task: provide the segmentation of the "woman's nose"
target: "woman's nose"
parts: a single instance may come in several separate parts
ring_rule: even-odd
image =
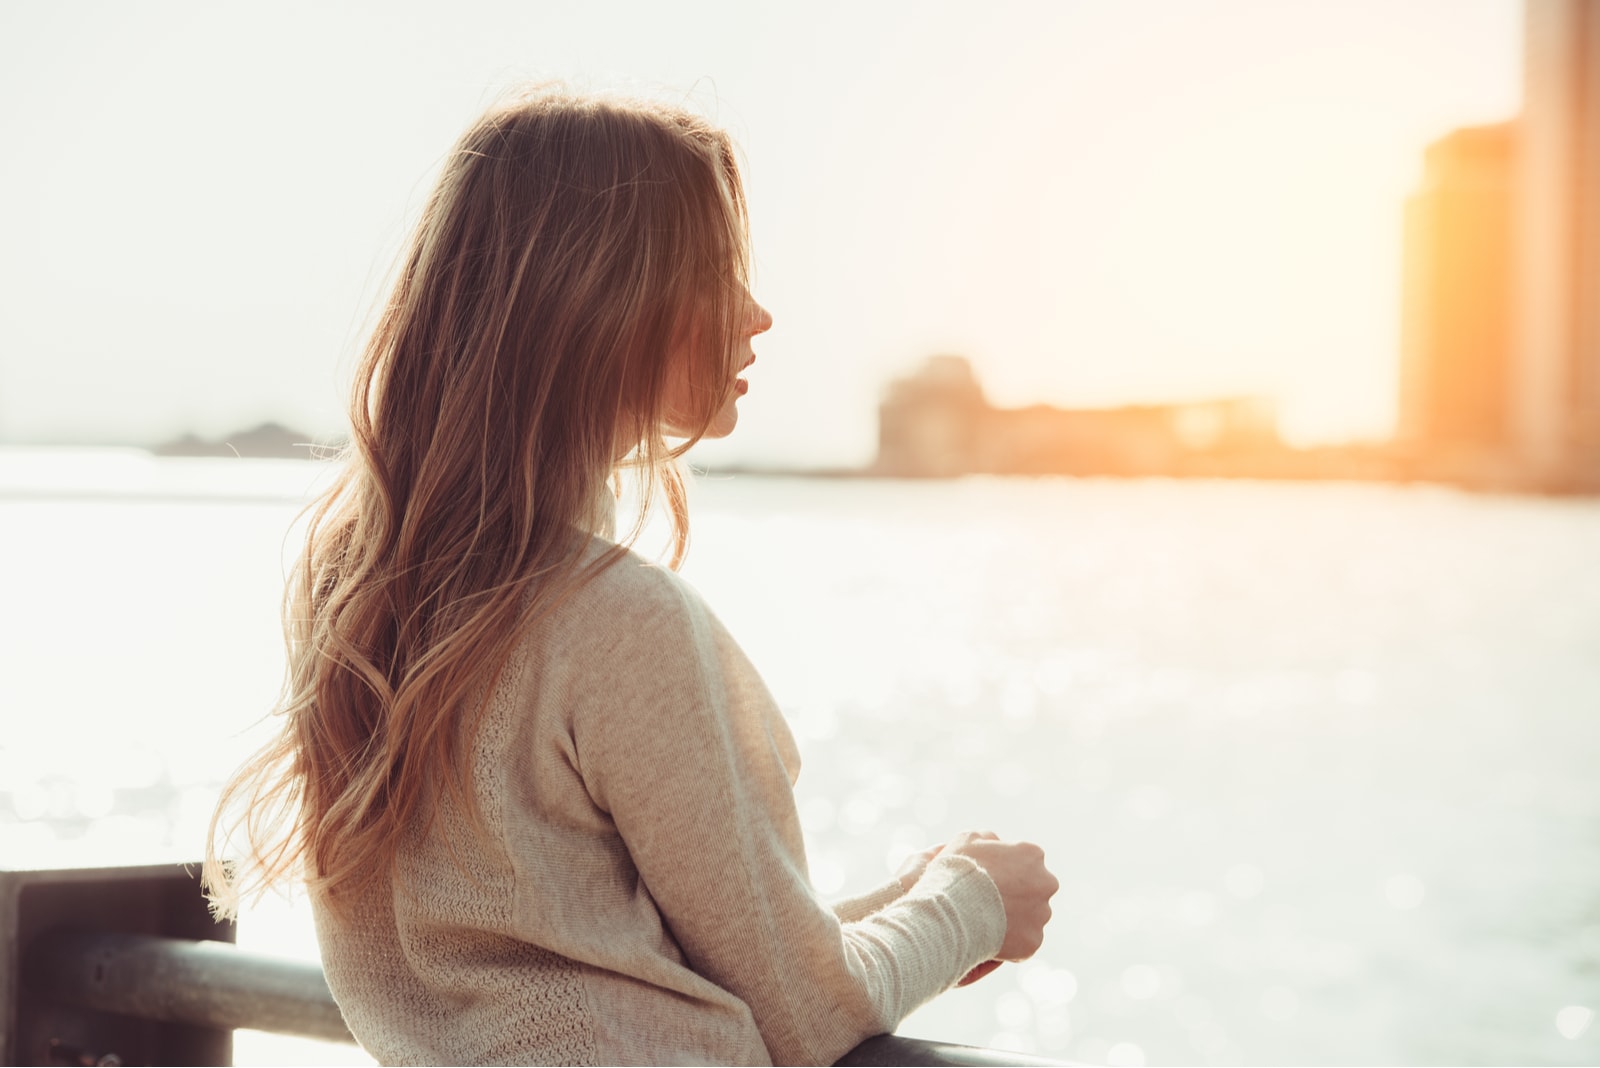
[[[752,336],[766,332],[773,326],[773,320],[771,314],[761,305],[751,298],[747,314],[747,331]]]

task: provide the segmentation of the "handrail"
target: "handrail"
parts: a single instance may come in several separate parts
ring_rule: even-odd
[[[223,1029],[247,1028],[326,1041],[354,1043],[328,987],[322,971],[317,965],[243,951],[231,943],[69,929],[42,936],[34,945],[27,965],[29,977],[44,994],[61,1003],[157,1021]]]
[[[43,995],[61,1004],[122,1014],[145,1019],[223,1029],[247,1028],[328,1041],[354,1043],[318,966],[241,950],[229,943],[65,928],[40,936],[32,945],[26,967],[28,978]],[[1061,1063],[1003,1051],[880,1034],[864,1041],[838,1061],[838,1065],[879,1066],[887,1065],[1040,1066]]]

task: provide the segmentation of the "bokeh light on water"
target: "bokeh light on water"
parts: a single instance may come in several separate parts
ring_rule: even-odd
[[[745,646],[789,716],[806,759],[798,796],[817,886],[833,894],[877,884],[907,855],[969,827],[1043,843],[1063,884],[1043,953],[942,998],[908,1020],[903,1032],[1109,1064],[1487,1062],[1584,1063],[1600,1060],[1595,978],[1600,965],[1600,571],[1600,505],[1373,486],[989,481],[919,484],[710,478],[696,488],[695,543],[686,572]],[[0,695],[18,726],[0,743],[0,829],[8,852],[99,859],[197,853],[213,790],[258,736],[250,727],[276,694],[281,666],[276,612],[284,539],[307,469],[266,464],[183,469],[157,465],[133,499],[0,496],[9,562]],[[247,917],[240,938],[254,947],[313,953],[306,910],[273,905]],[[241,1061],[325,1060],[271,1038],[243,1036]],[[235,472],[251,483],[215,504]]]

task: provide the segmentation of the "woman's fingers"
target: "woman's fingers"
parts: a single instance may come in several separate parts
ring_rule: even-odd
[[[919,880],[932,860],[945,848],[945,844],[936,844],[908,857],[900,866],[895,874],[905,892],[909,892]]]
[[[1002,961],[998,960],[989,960],[978,965],[971,970],[958,982],[956,986],[965,986],[975,982],[991,973],[1001,965]]]

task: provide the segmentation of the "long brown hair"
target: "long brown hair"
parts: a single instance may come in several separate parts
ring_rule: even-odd
[[[475,122],[447,158],[358,367],[350,410],[351,439],[337,483],[312,506],[305,548],[284,595],[288,666],[279,733],[227,783],[211,826],[203,879],[220,915],[275,883],[300,877],[332,902],[388,874],[406,828],[430,817],[432,791],[443,787],[472,811],[469,756],[484,700],[523,632],[622,550],[580,570],[585,541],[574,532],[597,530],[620,457],[644,482],[630,541],[641,531],[652,497],[664,497],[672,528],[671,566],[681,563],[689,532],[678,456],[705,431],[734,388],[738,324],[747,290],[746,210],[734,149],[725,134],[680,108],[538,88],[508,99]],[[687,373],[698,411],[667,413],[669,375]],[[688,414],[689,441],[669,448],[663,428]]]

